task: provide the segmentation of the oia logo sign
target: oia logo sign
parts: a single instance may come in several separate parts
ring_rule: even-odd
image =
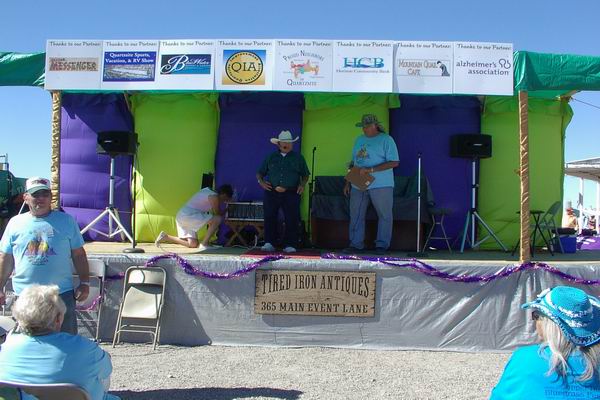
[[[384,67],[384,59],[376,57],[344,57],[344,64],[343,68],[352,68],[369,69],[373,68],[378,69]]]
[[[226,60],[222,83],[225,85],[265,85],[264,67],[266,56],[266,50],[224,50],[222,59]]]

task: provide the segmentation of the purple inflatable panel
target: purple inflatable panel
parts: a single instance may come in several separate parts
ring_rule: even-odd
[[[270,138],[277,137],[282,130],[290,130],[294,138],[301,136],[304,102],[303,93],[290,93],[266,92],[262,93],[224,93],[220,95],[220,122],[216,158],[216,186],[226,183],[231,184],[238,193],[238,201],[262,201],[263,191],[256,181],[256,172],[264,158],[277,148],[270,142]],[[299,139],[294,146],[294,151],[300,151],[301,147]]]
[[[64,210],[76,218],[80,228],[84,227],[103,211],[108,204],[109,194],[109,182],[110,156],[96,154],[97,132],[113,130],[124,131],[133,131],[133,121],[122,94],[64,94],[62,100],[61,129],[60,178],[61,205]],[[121,220],[127,229],[131,232],[130,222],[131,214],[130,181],[131,156],[117,156],[115,160],[115,188],[114,201]],[[86,241],[107,240],[103,236],[89,230],[84,236]],[[93,227],[107,233],[109,219],[105,218]]]
[[[480,122],[481,118],[480,103],[477,98],[468,96],[426,96],[400,95],[401,108],[390,110],[391,134],[395,140],[399,151],[400,163],[396,173],[409,176],[417,172],[417,153],[422,153],[422,168],[430,183],[436,207],[451,209],[451,214],[446,217],[444,224],[447,233],[453,242],[456,237],[461,235],[466,215],[470,207],[471,187],[471,161],[467,159],[450,158],[450,136],[458,134],[480,134]],[[434,246],[441,248],[446,244],[438,241],[431,241]],[[440,236],[437,229],[434,236]]]

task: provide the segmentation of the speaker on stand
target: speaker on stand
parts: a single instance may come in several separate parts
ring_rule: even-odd
[[[81,231],[82,234],[90,230],[110,239],[118,235],[123,239],[125,235],[135,248],[135,240],[123,225],[120,220],[118,211],[114,205],[115,175],[115,158],[120,155],[135,155],[137,147],[137,134],[125,131],[105,131],[103,132],[98,132],[97,143],[97,153],[111,156],[110,157],[109,188],[109,195],[108,204],[104,211],[100,214],[85,227]],[[93,227],[102,220],[106,215],[108,218],[108,232],[103,232]],[[144,252],[141,248],[133,252]]]
[[[457,158],[466,158],[471,159],[471,170],[472,174],[471,193],[471,204],[466,216],[462,237],[460,253],[463,253],[468,236],[471,248],[477,248],[484,242],[492,237],[504,251],[508,250],[492,229],[484,220],[477,211],[477,191],[479,187],[478,182],[476,164],[478,159],[488,158],[492,157],[492,136],[483,134],[463,134],[452,136],[450,142],[450,156]],[[487,236],[476,242],[476,225],[478,221],[487,232]]]

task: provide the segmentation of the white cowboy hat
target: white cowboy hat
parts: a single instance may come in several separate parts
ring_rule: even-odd
[[[271,143],[276,144],[280,143],[278,142],[283,142],[292,143],[298,140],[300,138],[298,137],[294,138],[296,139],[292,139],[292,135],[290,131],[286,130],[284,130],[279,134],[277,138],[272,138],[270,139]]]

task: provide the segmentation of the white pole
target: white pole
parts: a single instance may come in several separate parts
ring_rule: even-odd
[[[583,230],[584,212],[584,184],[585,180],[582,178],[580,178],[580,185],[577,208],[578,208],[579,212],[578,224],[579,226],[579,231],[580,233],[582,228]]]
[[[600,218],[600,182],[596,182],[596,224],[595,229],[596,227],[596,232],[600,231],[599,226],[600,228],[600,221],[598,221]]]

